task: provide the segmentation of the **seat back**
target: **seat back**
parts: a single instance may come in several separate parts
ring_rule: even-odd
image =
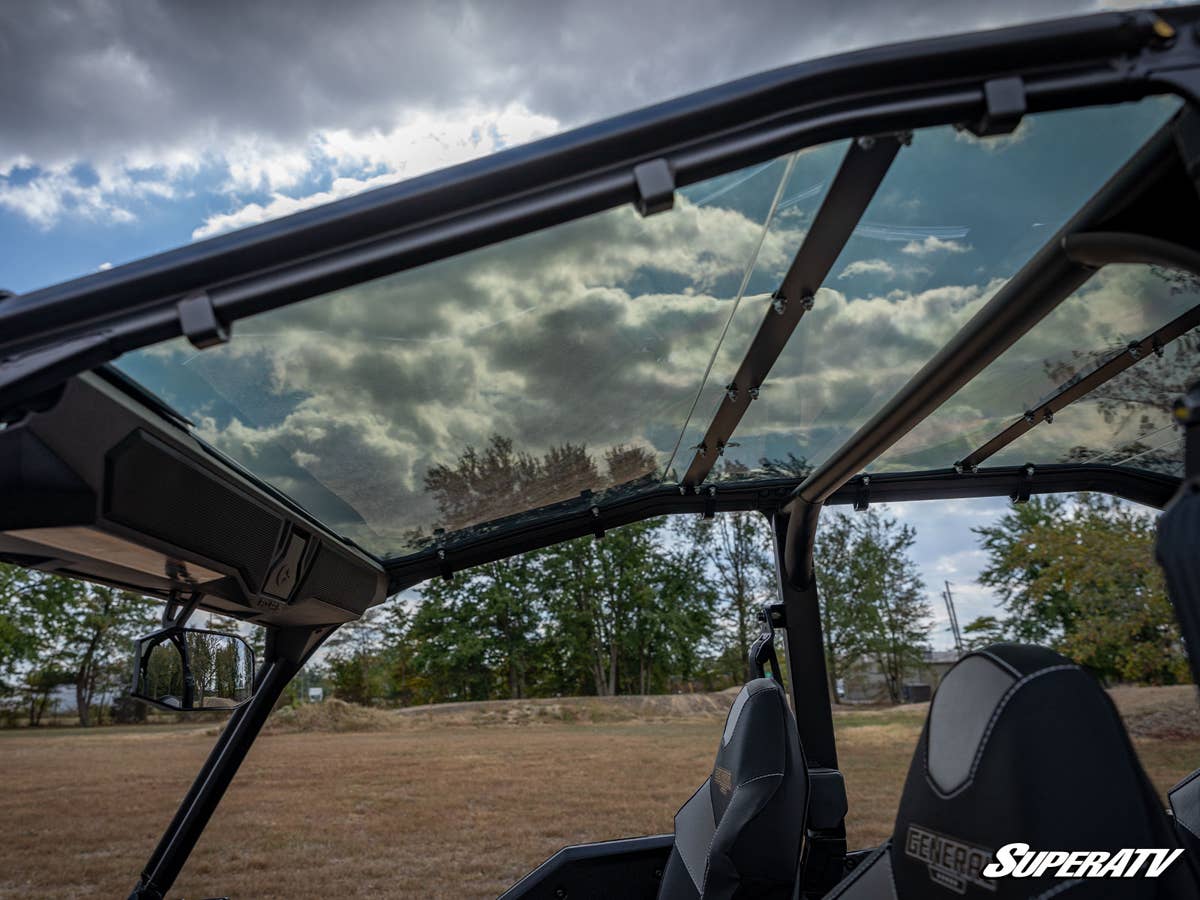
[[[1043,648],[1001,643],[966,656],[947,674],[935,695],[905,785],[891,841],[851,873],[829,897],[907,900],[959,896],[1010,900],[1064,895],[1064,899],[1197,896],[1192,861],[1181,855],[1158,877],[1102,877],[1103,867],[1125,848],[1179,848],[1162,804],[1141,767],[1112,701],[1091,676],[1063,656]],[[1092,852],[1087,870],[1058,872],[1060,861],[1039,871],[1034,856],[1019,857],[1036,871],[1025,877],[989,877],[983,873],[1000,849],[1017,842],[1033,851]]]
[[[675,816],[675,841],[665,869],[658,897],[662,900],[688,900],[744,896],[790,900],[798,871],[808,803],[808,774],[794,718],[780,684],[770,678],[759,678],[748,683],[738,694],[728,714],[712,773]]]

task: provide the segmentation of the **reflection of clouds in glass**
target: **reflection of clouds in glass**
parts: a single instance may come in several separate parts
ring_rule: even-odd
[[[439,512],[424,487],[428,472],[499,435],[515,440],[517,452],[540,458],[567,443],[584,446],[594,460],[618,446],[643,451],[665,465],[716,346],[715,366],[680,446],[696,445],[724,388],[771,308],[770,299],[803,239],[846,145],[840,143],[682,190],[672,211],[645,219],[624,207],[256,317],[228,345],[198,354],[178,342],[128,356],[121,366],[196,421],[201,435],[330,524],[375,550],[401,552],[412,528],[439,525]],[[933,356],[1108,176],[1170,111],[1164,108],[1125,122],[1115,134],[1110,110],[1046,116],[1037,137],[988,154],[943,128],[920,133],[898,159],[836,264],[831,284],[822,288],[735,434],[726,460],[755,466],[761,458],[823,460]],[[1056,326],[1031,337],[1034,359],[1013,370],[1032,384],[995,378],[954,398],[950,424],[915,431],[882,465],[949,465],[970,433],[1009,413],[1015,398],[1035,396],[1041,366],[1066,340],[1104,337],[1090,300]],[[746,291],[731,321],[732,300]],[[763,229],[773,202],[779,214]],[[1036,179],[1053,179],[1052,193]]]
[[[1159,270],[1129,265],[1104,268],[922,424],[916,427],[872,468],[877,470],[942,467],[962,458],[1054,393],[1063,383],[1134,340],[1140,340],[1200,302],[1200,293]],[[1135,465],[1146,469],[1178,470],[1177,437],[1170,426],[1170,402],[1199,371],[1191,348],[1197,340],[1193,332],[1166,349],[1163,357],[1146,357],[1083,399],[1055,413],[1052,422],[1039,425],[988,460],[987,465],[1069,461]]]
[[[753,253],[773,267],[786,267],[803,233],[788,227],[764,236],[761,222],[736,209],[682,202],[671,214],[644,219],[626,208],[258,317],[236,333],[232,343],[198,355],[177,342],[145,354],[188,375],[196,399],[187,407],[204,439],[292,495],[326,521],[370,546],[396,547],[413,525],[433,526],[439,516],[422,483],[432,465],[453,462],[467,446],[483,447],[493,433],[512,437],[522,451],[539,454],[564,443],[585,444],[597,458],[618,445],[641,446],[661,458],[670,449],[735,292]],[[334,509],[333,497],[348,508]]]

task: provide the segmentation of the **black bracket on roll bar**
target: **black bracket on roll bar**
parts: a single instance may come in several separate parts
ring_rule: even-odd
[[[672,209],[674,205],[675,177],[666,159],[659,158],[636,165],[633,172],[639,197],[635,204],[638,211],[644,217]]]
[[[758,678],[765,677],[765,665],[770,662],[772,676],[779,684],[783,684],[782,672],[774,644],[775,629],[787,627],[785,604],[778,602],[764,604],[757,617],[760,627],[760,633],[753,643],[750,650],[750,663],[753,674]]]
[[[178,320],[183,334],[196,349],[205,349],[228,342],[230,338],[230,329],[218,320],[210,295],[203,291],[196,291],[177,303]]]
[[[1013,503],[1018,504],[1022,504],[1029,501],[1034,477],[1036,473],[1036,467],[1031,463],[1027,463],[1023,468],[1024,475],[1014,491],[1010,496]]]
[[[984,94],[987,111],[981,119],[964,127],[977,137],[997,136],[1011,134],[1019,125],[1027,109],[1025,85],[1023,79],[1019,76],[993,79],[984,83]]]
[[[854,510],[860,512],[868,509],[870,501],[870,475],[864,474],[858,479],[853,507]]]

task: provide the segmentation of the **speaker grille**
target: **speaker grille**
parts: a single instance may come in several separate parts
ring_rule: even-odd
[[[179,548],[237,568],[255,593],[261,588],[282,530],[284,521],[201,467],[189,463],[160,441],[139,430],[111,450],[107,459],[108,470],[105,488],[105,513],[110,520]]]
[[[380,573],[363,561],[347,556],[323,544],[307,575],[302,582],[295,596],[298,601],[313,598],[361,614],[373,601],[379,588]]]

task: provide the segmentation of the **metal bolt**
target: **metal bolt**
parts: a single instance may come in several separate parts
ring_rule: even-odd
[[[1025,472],[1027,477],[1032,478],[1035,473],[1035,468],[1032,464],[1028,464],[1025,468]]]
[[[772,308],[777,315],[781,315],[785,312],[787,300],[784,296],[776,294],[772,299]]]
[[[594,518],[599,518],[600,514],[600,510],[597,506],[593,506],[589,509],[591,509],[591,513]]]
[[[864,474],[861,480],[861,484],[865,486],[870,484],[870,475]]]
[[[444,560],[446,557],[446,553],[444,549],[437,549],[437,556],[439,560]]]
[[[686,496],[687,490],[686,485],[680,485],[679,490],[680,495]]]
[[[1137,342],[1130,342],[1127,349],[1132,359],[1136,360],[1140,358],[1140,354]]]
[[[731,383],[726,386],[726,396],[731,403],[737,401],[738,397],[738,389],[736,383]]]
[[[707,492],[710,497],[715,497],[717,493],[717,489],[715,485],[713,485],[708,487]]]
[[[1156,357],[1162,358],[1165,354],[1165,349],[1162,343],[1156,338],[1153,344],[1153,351]]]
[[[804,310],[807,311],[811,311],[815,303],[814,295],[807,295],[802,298],[801,302]]]
[[[856,143],[861,150],[868,151],[874,147],[876,140],[874,136],[864,136],[857,138]]]
[[[1035,422],[1035,416],[1033,411],[1026,410],[1023,414],[1023,418],[1028,424],[1033,425]]]
[[[750,400],[758,400],[760,392],[760,387],[753,387],[748,389],[748,395]]]
[[[1052,424],[1054,420],[1054,415],[1051,410],[1047,409],[1044,415],[1044,421],[1048,424]]]
[[[955,473],[960,475],[964,473],[964,467],[961,461],[957,461],[953,463],[953,469]]]

